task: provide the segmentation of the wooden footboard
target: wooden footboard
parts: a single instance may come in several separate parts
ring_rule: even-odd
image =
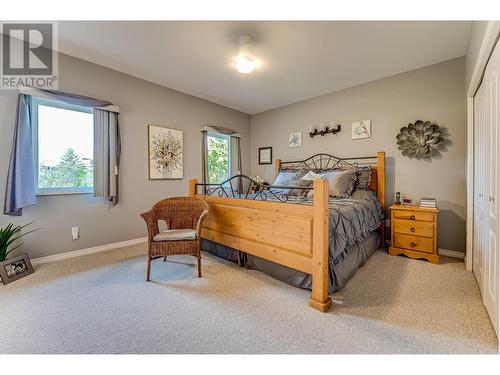
[[[319,311],[326,312],[331,307],[332,301],[328,294],[328,182],[324,180],[314,180],[314,196],[312,205],[307,205],[256,200],[231,198],[198,194],[196,189],[197,179],[191,179],[189,188],[190,196],[195,196],[203,199],[209,204],[210,212],[203,224],[201,237],[312,275],[312,293],[308,304]]]

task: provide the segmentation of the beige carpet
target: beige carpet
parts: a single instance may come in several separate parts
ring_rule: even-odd
[[[249,271],[205,254],[202,280],[195,277],[194,259],[187,257],[174,257],[167,263],[156,259],[152,268],[154,283],[144,282],[145,270],[144,246],[136,246],[39,266],[33,275],[6,286],[0,286],[0,353],[494,353],[498,352],[497,340],[480,297],[478,288],[472,274],[465,271],[463,263],[445,257],[439,266],[402,257],[392,257],[378,250],[359,271],[344,290],[334,295],[335,307],[328,313],[322,314],[308,307],[309,292],[282,283],[255,271]]]

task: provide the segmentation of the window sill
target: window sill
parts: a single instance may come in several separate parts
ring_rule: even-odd
[[[48,196],[67,195],[83,195],[88,194],[86,195],[93,194],[93,192],[80,192],[76,191],[72,192],[67,191],[69,192],[38,192],[37,191],[36,196]]]

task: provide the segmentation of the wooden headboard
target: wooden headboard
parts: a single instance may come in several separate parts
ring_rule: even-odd
[[[361,157],[345,158],[341,158],[328,154],[321,153],[310,157],[304,160],[284,161],[280,159],[275,159],[276,175],[281,171],[286,170],[296,170],[304,168],[315,172],[319,172],[338,169],[345,170],[370,165],[372,174],[369,188],[375,192],[381,204],[383,209],[385,209],[385,152],[381,151],[375,156]]]

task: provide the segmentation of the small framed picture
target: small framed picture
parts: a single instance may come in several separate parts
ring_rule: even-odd
[[[272,164],[272,147],[261,147],[263,148],[259,148],[259,165]]]
[[[298,147],[302,146],[302,132],[293,132],[295,133],[291,133],[289,137],[289,147]]]
[[[360,121],[357,121],[352,123],[352,139],[359,139],[370,138],[371,136],[371,120],[364,120]]]
[[[2,280],[5,285],[10,283],[23,277],[33,273],[34,271],[28,256],[25,254],[20,256],[16,257],[0,262],[0,276]]]

